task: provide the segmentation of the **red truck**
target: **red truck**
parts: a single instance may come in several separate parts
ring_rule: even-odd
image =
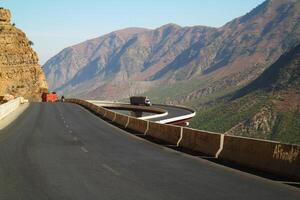
[[[54,102],[58,100],[57,95],[55,92],[49,93],[45,93],[45,91],[42,95],[42,102]]]

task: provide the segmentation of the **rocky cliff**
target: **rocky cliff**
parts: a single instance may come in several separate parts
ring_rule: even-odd
[[[11,24],[11,15],[9,10],[0,7],[0,96],[6,94],[10,94],[14,96],[22,96],[31,100],[40,100],[41,92],[47,90],[47,85],[45,77],[40,65],[39,64],[37,55],[31,47],[33,43],[27,39],[25,33],[15,27],[15,24]]]

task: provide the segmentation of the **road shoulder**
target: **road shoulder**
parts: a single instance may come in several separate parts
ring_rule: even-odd
[[[0,121],[0,131],[7,127],[9,125],[14,121],[29,107],[29,103],[23,103],[25,104],[21,104],[15,111],[11,112],[11,113],[1,120]],[[1,131],[0,133],[1,135]]]

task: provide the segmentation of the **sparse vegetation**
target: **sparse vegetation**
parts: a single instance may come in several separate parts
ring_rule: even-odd
[[[300,96],[299,88],[300,82],[299,66],[300,44],[287,53],[283,55],[260,76],[248,85],[235,93],[226,101],[221,101],[199,111],[197,115],[192,121],[191,126],[195,128],[224,133],[231,129],[230,134],[281,141],[282,142],[300,144],[300,106],[299,102]]]
[[[30,39],[29,44],[31,46],[35,45],[34,44]]]
[[[253,95],[251,95],[246,98],[239,100],[233,101],[230,103],[221,103],[207,109],[199,111],[197,115],[193,120],[191,124],[192,128],[198,128],[203,130],[207,130],[216,132],[223,133],[227,131],[235,125],[242,121],[248,119],[260,110],[263,106],[267,104],[265,95],[257,98]]]

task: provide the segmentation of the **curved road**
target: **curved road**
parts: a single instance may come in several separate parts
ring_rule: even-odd
[[[153,104],[151,107],[154,108],[158,108],[166,111],[169,113],[166,115],[161,117],[157,117],[149,119],[148,120],[156,122],[163,121],[174,118],[176,118],[184,116],[193,114],[194,113],[190,110],[183,107],[178,107],[170,105]],[[103,103],[108,104],[119,104],[126,105],[130,105],[132,104],[118,102],[114,102],[93,100],[87,100],[87,101],[96,105],[99,106],[103,105]],[[150,113],[146,113],[148,114],[144,116],[149,116],[154,115]],[[114,111],[116,111],[115,108]],[[157,115],[157,114],[153,114],[155,115]],[[192,117],[194,117],[193,115]]]
[[[138,200],[145,199],[154,200],[164,199],[168,200],[183,199],[195,200],[216,199],[262,199],[266,200],[283,199],[300,199],[299,189],[244,173],[175,151],[140,139],[117,128],[98,118],[86,110],[77,105],[65,103],[32,103],[28,109],[15,121],[8,127],[1,131],[0,144],[0,200],[104,200],[119,199]]]
[[[168,111],[168,115],[162,117],[150,119],[148,120],[153,121],[157,122],[160,121],[177,117],[188,115],[194,113],[190,111],[190,110],[178,107],[165,105],[155,105],[154,103],[153,107],[162,109]]]

